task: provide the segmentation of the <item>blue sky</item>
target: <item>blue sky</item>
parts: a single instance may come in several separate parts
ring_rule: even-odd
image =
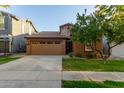
[[[57,31],[59,30],[59,26],[61,25],[69,22],[74,23],[76,20],[76,14],[79,12],[81,15],[84,11],[84,9],[87,9],[87,14],[93,12],[94,10],[94,6],[90,6],[82,5],[83,6],[75,5],[70,6],[72,5],[65,6],[67,5],[59,6],[61,5],[47,5],[49,6],[45,5],[16,5],[14,6],[10,6],[10,9],[5,10],[4,8],[4,10],[13,14],[20,18],[26,19],[30,19],[33,23],[36,28],[39,32],[42,31]]]

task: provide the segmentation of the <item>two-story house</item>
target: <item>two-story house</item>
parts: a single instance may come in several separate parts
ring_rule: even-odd
[[[73,52],[74,57],[75,56],[86,57],[91,57],[91,56],[95,58],[99,58],[101,56],[89,47],[83,44],[78,43],[76,42],[72,42],[71,39],[71,34],[69,30],[72,26],[73,25],[68,23],[60,26],[60,30],[58,31],[45,31],[32,35],[26,37],[27,41],[27,54],[38,55],[65,55],[71,52]],[[102,41],[102,37],[100,42],[96,42],[94,43],[94,47],[98,48],[96,49],[101,49],[103,48]]]
[[[24,52],[26,48],[26,41],[24,37],[27,35],[31,35],[35,33],[37,33],[37,32],[31,21],[27,20],[23,20],[16,17],[15,15],[1,11],[0,12],[0,53],[7,53],[20,52]]]

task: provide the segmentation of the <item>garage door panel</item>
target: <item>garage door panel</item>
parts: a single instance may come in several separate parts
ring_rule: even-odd
[[[44,55],[63,55],[64,53],[64,49],[65,47],[64,46],[66,45],[62,44],[31,44],[31,54]]]

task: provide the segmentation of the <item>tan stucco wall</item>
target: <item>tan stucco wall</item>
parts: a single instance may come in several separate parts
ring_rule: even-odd
[[[33,27],[30,23],[31,22],[26,22],[26,20],[17,20],[13,18],[12,19],[12,35],[15,36],[23,34],[27,34],[29,34],[30,28],[31,30],[32,35],[34,33],[36,33],[35,29]],[[24,33],[23,32],[22,24],[23,26],[24,24]]]

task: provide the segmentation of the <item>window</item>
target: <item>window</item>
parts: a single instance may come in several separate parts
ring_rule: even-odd
[[[5,30],[5,22],[4,21],[5,17],[2,17],[1,15],[0,20],[0,30]]]
[[[49,42],[51,41],[47,42],[47,44],[52,44],[54,42]]]
[[[32,44],[40,44],[40,42],[34,41],[33,40]]]
[[[55,41],[55,44],[60,44],[60,42],[59,41]]]
[[[91,44],[87,44],[86,46],[85,44],[85,51],[92,51],[92,49],[90,45]]]
[[[45,42],[40,42],[40,44],[45,44]]]

